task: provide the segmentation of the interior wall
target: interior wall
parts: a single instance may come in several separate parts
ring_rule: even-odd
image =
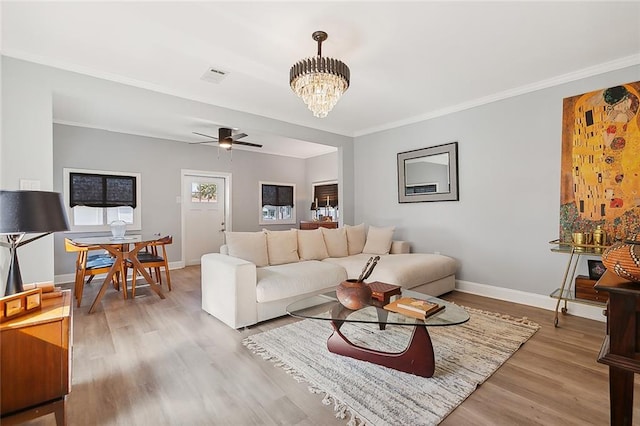
[[[20,69],[12,66],[12,60],[3,57],[2,66],[2,153],[0,170],[2,189],[9,190],[19,190],[21,178],[40,182],[40,190],[52,190],[53,153],[52,148],[52,115],[51,90],[48,90],[48,80],[39,78],[39,72],[32,68]],[[18,248],[18,252],[23,283],[49,280],[53,278],[54,263],[51,254],[53,250],[53,237],[48,236]],[[2,279],[0,285],[4,294],[5,279]]]
[[[173,244],[167,247],[167,255],[171,263],[182,259],[181,204],[176,201],[181,195],[181,169],[232,173],[232,222],[234,231],[255,231],[264,228],[259,224],[259,181],[273,181],[297,184],[296,189],[305,187],[305,160],[237,150],[231,153],[211,146],[191,145],[185,143],[74,126],[55,124],[53,128],[54,141],[53,145],[54,191],[63,192],[63,168],[73,168],[140,173],[142,190],[142,232],[161,232],[173,235]],[[64,251],[64,237],[71,235],[95,235],[86,233],[57,233],[55,237],[55,275],[73,273],[75,255]],[[301,205],[305,194],[297,191],[296,204]],[[271,229],[288,229],[295,225],[267,226]],[[297,209],[298,221],[304,218],[304,210]]]
[[[341,227],[344,224],[357,224],[356,218],[355,197],[355,143],[350,144],[345,144],[339,147],[338,152],[338,177],[339,187],[340,213],[340,218],[339,223]]]
[[[5,277],[8,272],[8,265],[10,260],[9,251],[5,249],[0,249],[0,277]],[[0,56],[0,117],[2,117],[2,106],[3,102],[2,91],[2,56]],[[0,118],[0,165],[2,164],[3,152],[3,146],[2,142],[4,135],[3,130],[2,121]],[[7,284],[0,278],[0,295],[4,295],[4,288]],[[0,170],[0,188],[4,188],[3,183],[3,174]],[[1,21],[2,9],[2,5],[0,2],[0,19]],[[2,45],[1,39],[2,35],[0,30],[0,46]]]
[[[410,241],[415,252],[440,252],[455,258],[459,263],[457,279],[471,282],[547,295],[560,285],[568,259],[567,255],[551,253],[549,241],[558,238],[559,231],[562,100],[566,97],[637,80],[640,73],[639,65],[518,96],[391,130],[355,138],[355,221],[381,226],[396,225],[395,238]],[[460,201],[413,203],[399,204],[397,191],[397,153],[458,141],[459,179]]]

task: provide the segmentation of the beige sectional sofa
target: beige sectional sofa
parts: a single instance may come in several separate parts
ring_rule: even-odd
[[[292,302],[310,296],[333,290],[341,281],[359,276],[367,260],[372,256],[379,255],[381,259],[367,282],[380,281],[395,284],[435,296],[451,291],[455,286],[456,260],[443,255],[410,253],[409,243],[392,240],[393,227],[381,228],[362,225],[334,229],[246,232],[226,232],[226,245],[221,248],[221,253],[204,254],[201,265],[202,309],[233,328],[245,327],[286,314],[286,306]]]

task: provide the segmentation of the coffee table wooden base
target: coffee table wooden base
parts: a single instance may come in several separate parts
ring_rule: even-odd
[[[331,322],[334,331],[327,341],[327,346],[330,352],[394,369],[408,373],[428,378],[433,376],[435,369],[435,361],[433,348],[430,336],[425,325],[415,325],[410,341],[407,347],[404,351],[396,353],[379,351],[354,345],[339,331],[344,321],[336,320]]]

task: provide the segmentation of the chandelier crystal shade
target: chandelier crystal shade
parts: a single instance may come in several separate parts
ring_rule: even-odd
[[[290,72],[290,85],[293,91],[304,101],[315,117],[325,118],[349,86],[350,78],[350,71],[348,66],[340,60],[321,56],[321,43],[327,39],[327,33],[320,31],[315,31],[311,37],[318,43],[318,51],[317,56],[301,60],[292,66]]]

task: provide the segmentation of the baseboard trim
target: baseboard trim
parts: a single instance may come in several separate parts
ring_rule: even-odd
[[[548,296],[511,289],[493,286],[460,280],[456,280],[456,290],[462,292],[511,302],[541,308],[551,311],[555,311],[557,300]],[[591,305],[573,302],[568,302],[567,308],[569,314],[599,321],[604,322],[606,319],[603,314],[603,308]],[[553,313],[549,317],[551,324],[553,321]]]
[[[54,276],[54,284],[74,283],[75,278],[75,274],[61,274]],[[177,261],[175,262],[169,262],[169,270],[181,269],[185,267],[184,262],[182,261]],[[104,279],[106,276],[106,274],[97,275],[95,279]]]

